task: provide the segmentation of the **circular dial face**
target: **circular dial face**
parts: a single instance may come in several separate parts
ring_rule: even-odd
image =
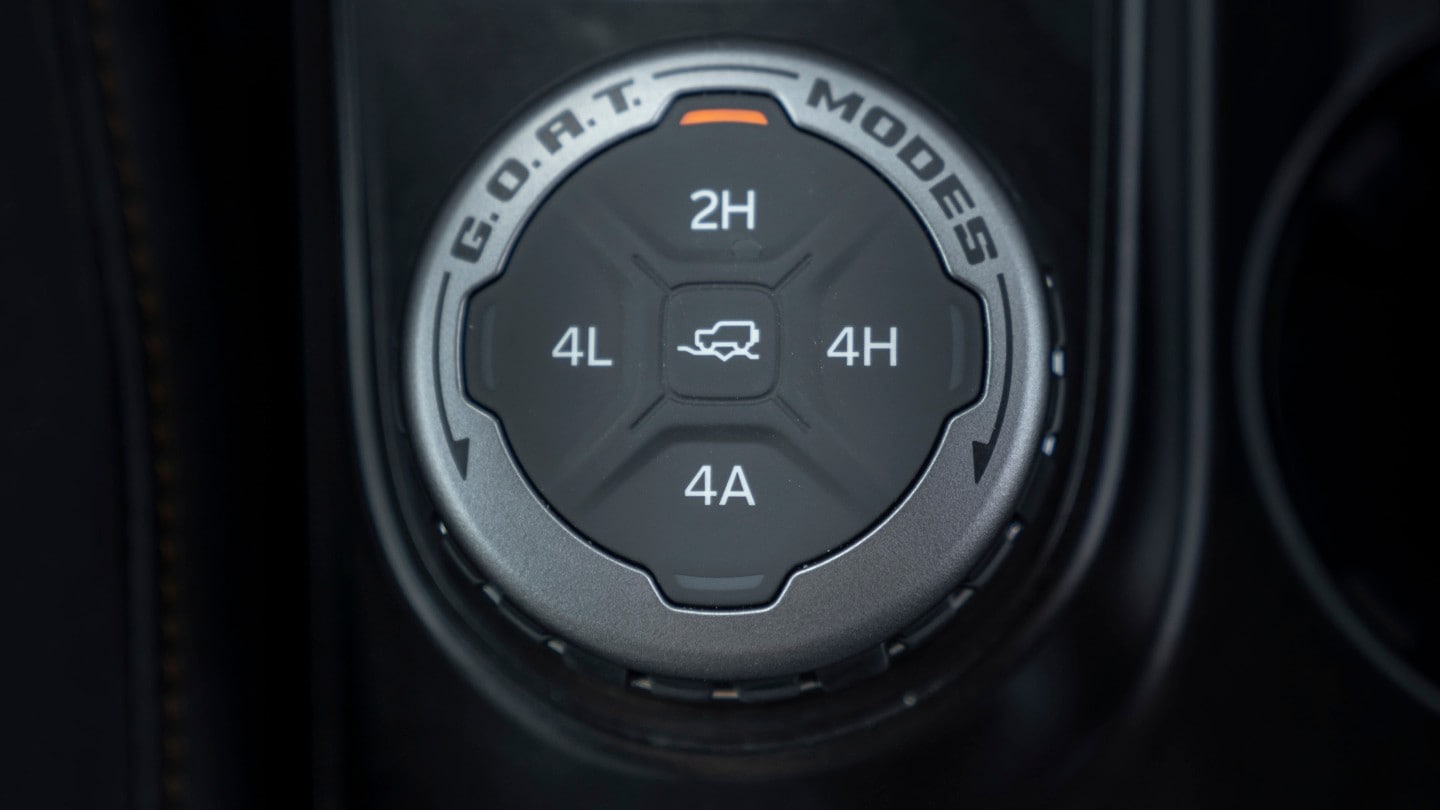
[[[984,318],[979,298],[945,272],[928,234],[898,193],[861,161],[820,137],[797,131],[774,100],[751,94],[707,94],[684,97],[669,108],[659,125],[598,155],[557,187],[526,225],[501,276],[471,297],[465,322],[463,378],[471,400],[497,414],[520,465],[541,496],[585,538],[648,571],[673,603],[705,607],[760,605],[773,599],[790,571],[851,541],[888,511],[918,476],[949,414],[979,397],[984,367]]]
[[[476,161],[437,223],[418,270],[407,335],[407,395],[413,440],[446,526],[505,598],[567,641],[644,672],[716,679],[762,677],[810,670],[880,642],[953,590],[1006,526],[1040,442],[1049,349],[1042,287],[1018,224],[997,185],[963,143],[915,103],[844,66],[792,49],[741,43],[709,43],[650,52],[583,78],[519,120]]]

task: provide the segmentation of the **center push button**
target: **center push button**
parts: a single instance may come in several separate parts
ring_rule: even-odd
[[[777,371],[778,331],[774,305],[768,292],[761,289],[717,285],[680,288],[668,297],[665,308],[662,353],[666,381],[671,392],[680,397],[715,399],[742,399],[763,397],[775,386]]]

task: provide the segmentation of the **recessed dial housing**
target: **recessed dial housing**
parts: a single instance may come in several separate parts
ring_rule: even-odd
[[[446,528],[503,598],[565,641],[642,672],[720,680],[798,673],[847,657],[890,636],[954,590],[1008,526],[1040,443],[1050,354],[1045,293],[1017,219],[986,167],[942,122],[894,89],[824,57],[772,44],[711,42],[651,51],[583,77],[520,118],[480,156],[439,218],[420,263],[408,322],[406,391],[413,440]]]

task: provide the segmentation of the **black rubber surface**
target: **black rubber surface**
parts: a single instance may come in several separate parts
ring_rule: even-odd
[[[948,277],[914,212],[879,175],[840,148],[793,127],[773,99],[749,94],[710,94],[682,98],[656,127],[597,156],[561,185],[528,223],[502,276],[473,297],[467,317],[465,356],[467,391],[480,404],[498,412],[517,458],[542,496],[587,538],[650,570],[669,599],[708,608],[753,605],[774,599],[789,570],[848,543],[881,517],[919,475],[947,415],[978,398],[984,373],[986,330],[978,297]]]

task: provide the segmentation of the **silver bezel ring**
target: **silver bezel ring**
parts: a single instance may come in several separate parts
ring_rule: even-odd
[[[710,41],[649,51],[590,73],[549,96],[504,131],[469,168],[433,228],[420,260],[407,316],[403,376],[410,431],[427,482],[450,533],[504,596],[552,632],[592,652],[641,672],[721,681],[759,678],[813,670],[878,644],[942,599],[984,555],[1010,520],[1040,446],[1047,399],[1050,344],[1043,283],[1015,212],[979,158],[933,114],[894,89],[841,63],[798,49],[768,44]],[[514,460],[497,419],[465,397],[461,345],[465,300],[502,270],[523,226],[550,192],[586,160],[621,140],[655,126],[677,97],[706,91],[758,92],[777,100],[797,127],[833,142],[875,169],[909,203],[933,240],[947,272],[976,292],[984,302],[988,343],[986,382],[981,400],[950,418],[924,471],[908,494],[866,534],[831,555],[795,570],[773,603],[754,609],[719,611],[674,606],[665,600],[648,573],[578,536],[538,495]],[[925,180],[871,132],[879,115],[891,117],[928,144],[944,162],[944,172]],[[963,222],[982,216],[997,254],[973,266],[965,259]],[[963,182],[971,201],[958,216],[949,215],[930,187],[951,172]],[[566,114],[583,125],[583,135],[547,142],[536,133]]]

